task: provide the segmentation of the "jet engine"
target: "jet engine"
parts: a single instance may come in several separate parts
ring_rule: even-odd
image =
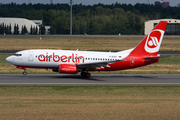
[[[77,74],[78,72],[78,67],[76,65],[66,64],[60,64],[58,67],[58,69],[54,69],[51,71],[56,72],[68,74]]]

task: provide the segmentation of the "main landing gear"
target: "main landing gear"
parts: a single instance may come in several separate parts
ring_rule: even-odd
[[[82,71],[81,74],[82,77],[85,78],[90,78],[91,76],[91,74],[87,72]]]

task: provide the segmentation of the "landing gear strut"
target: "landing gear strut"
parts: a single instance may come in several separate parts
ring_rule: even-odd
[[[26,74],[26,69],[24,69],[23,75],[25,76],[27,73]]]
[[[81,74],[82,77],[86,78],[90,78],[91,76],[91,74],[87,72],[82,71]]]

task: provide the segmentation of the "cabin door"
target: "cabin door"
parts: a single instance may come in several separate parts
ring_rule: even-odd
[[[34,54],[31,50],[28,54],[28,61],[33,61],[34,59]]]

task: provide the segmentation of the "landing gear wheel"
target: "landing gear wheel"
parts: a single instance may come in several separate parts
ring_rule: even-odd
[[[23,71],[23,75],[26,75],[28,73],[24,72]]]
[[[24,69],[23,75],[25,76],[27,73],[26,74],[26,69]]]
[[[84,78],[90,78],[91,76],[91,74],[87,72],[81,72],[81,76]]]
[[[91,74],[90,73],[86,73],[86,78],[90,78],[91,76]]]
[[[81,72],[81,76],[84,77],[86,77],[86,73],[85,72]]]

